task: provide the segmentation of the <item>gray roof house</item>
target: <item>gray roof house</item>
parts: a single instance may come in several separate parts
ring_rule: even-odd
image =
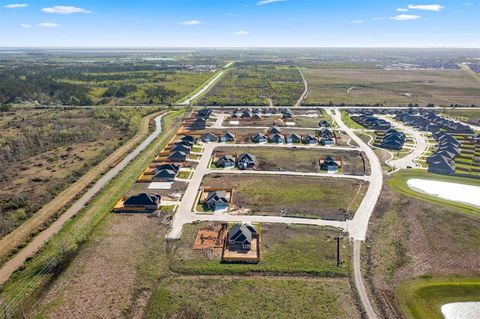
[[[156,167],[155,170],[158,171],[164,169],[168,169],[172,170],[176,172],[178,172],[180,167],[177,165],[169,163],[165,163]]]
[[[278,133],[276,133],[271,136],[270,135],[269,141],[272,143],[283,144],[285,141],[285,139],[283,135]]]
[[[329,122],[326,120],[320,120],[319,123],[319,127],[324,128],[326,128],[330,126]]]
[[[337,172],[340,165],[332,155],[327,155],[324,159],[320,166],[321,170],[325,170],[329,172]]]
[[[173,170],[164,168],[166,169],[164,169],[156,170],[156,172],[152,179],[153,182],[173,182],[176,176],[177,172]]]
[[[446,175],[454,175],[455,173],[455,166],[454,161],[450,159],[437,153],[427,158],[428,166],[428,172],[429,172]]]
[[[215,210],[219,210],[228,208],[228,200],[226,197],[226,191],[212,191],[207,194],[207,197],[204,203],[204,206],[208,209]]]
[[[298,134],[295,133],[287,135],[285,139],[287,144],[297,143],[301,143],[302,141],[302,137]]]
[[[158,209],[160,205],[161,200],[161,196],[156,194],[141,193],[136,195],[131,196],[124,201],[123,205],[125,208],[129,208],[150,211],[154,211]]]
[[[187,153],[180,151],[174,151],[169,154],[168,159],[169,160],[173,162],[184,162],[186,159],[188,155]]]
[[[303,137],[302,142],[305,144],[318,144],[318,140],[315,136],[310,133]]]
[[[229,168],[234,167],[235,165],[235,159],[233,156],[229,155],[224,155],[218,159],[215,165],[218,167]]]
[[[249,224],[243,223],[245,224],[237,224],[233,225],[228,234],[227,242],[227,246],[229,250],[241,252],[245,252],[250,250],[253,242],[257,235],[257,231],[255,227]]]
[[[230,132],[224,132],[226,133],[222,134],[219,140],[221,141],[219,142],[233,142],[235,139],[235,134]]]
[[[214,142],[218,140],[217,136],[215,134],[211,133],[206,133],[202,135],[201,140],[204,142]]]
[[[281,133],[280,129],[277,127],[275,126],[273,126],[268,129],[268,133],[273,133],[273,134],[277,133],[277,134]]]
[[[255,143],[266,143],[267,141],[267,137],[262,133],[257,133],[256,135],[252,137],[252,141]]]
[[[170,151],[173,152],[179,151],[189,154],[191,152],[191,148],[181,144],[178,144],[174,146]]]
[[[254,166],[256,161],[255,155],[248,153],[241,153],[237,158],[237,164],[240,169],[245,169],[250,168]]]

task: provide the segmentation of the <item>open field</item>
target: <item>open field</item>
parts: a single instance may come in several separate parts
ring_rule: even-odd
[[[228,154],[237,154],[245,152],[255,155],[257,163],[253,169],[264,171],[284,171],[307,172],[326,172],[320,170],[319,160],[328,155],[339,156],[343,162],[342,173],[353,175],[365,175],[365,168],[368,168],[368,159],[365,159],[365,165],[359,152],[357,151],[345,151],[322,149],[306,149],[259,147],[244,147],[240,148],[220,147],[215,149],[216,152]]]
[[[287,216],[318,218],[343,220],[354,214],[367,188],[367,183],[362,181],[341,179],[284,176],[238,175],[229,174],[225,175],[214,174],[204,177],[203,186],[208,187],[215,187],[234,188],[232,210],[242,214],[281,215],[284,209]],[[345,189],[350,189],[346,194]]]
[[[181,240],[171,243],[171,249],[172,257],[170,261],[170,267],[175,273],[194,275],[213,275],[242,274],[246,275],[255,273],[298,274],[327,277],[340,277],[347,276],[350,272],[350,245],[348,239],[343,237],[342,233],[337,230],[310,226],[275,224],[261,224],[260,237],[260,262],[256,264],[221,264],[219,255],[212,255],[207,251],[196,251],[192,250],[195,239],[196,230],[205,224],[185,225]],[[342,263],[340,267],[336,267],[336,242],[334,237],[341,236],[341,257]]]
[[[417,319],[425,318],[438,319],[444,318],[440,309],[443,304],[455,302],[480,301],[480,277],[432,277],[426,276],[405,282],[400,285],[397,290],[397,294],[401,308],[408,318]]]
[[[246,318],[250,317],[265,318],[346,318],[360,318],[358,311],[353,303],[349,285],[347,279],[278,278],[274,277],[250,278],[214,277],[186,277],[167,279],[160,285],[153,295],[148,306],[146,318]]]
[[[31,305],[31,300],[25,299],[25,291],[29,292],[31,296],[35,296],[39,291],[36,285],[25,286],[34,282],[39,285],[40,289],[57,277],[72,260],[98,224],[102,222],[110,213],[112,208],[118,200],[154,158],[156,153],[168,142],[179,126],[179,121],[183,115],[182,111],[171,113],[163,118],[164,132],[141,154],[144,154],[131,162],[123,171],[104,187],[102,191],[76,216],[68,221],[60,231],[52,237],[39,253],[24,263],[23,268],[14,273],[1,289],[0,297],[6,302],[15,298],[18,307],[19,303],[28,309]]]
[[[478,266],[480,262],[480,220],[479,215],[442,201],[431,200],[428,195],[405,193],[397,187],[397,183],[401,183],[409,177],[422,178],[433,174],[414,173],[397,176],[398,172],[388,179],[382,191],[380,199],[370,221],[365,260],[366,278],[379,312],[386,318],[398,318],[403,309],[400,305],[402,296],[397,295],[399,285],[419,276],[431,276],[435,278],[439,276],[478,276]],[[438,177],[434,174],[432,178]]]
[[[462,70],[409,70],[357,69],[346,70],[313,69],[305,68],[304,73],[309,83],[309,93],[303,105],[327,104],[331,102],[335,104],[362,104],[371,105],[382,104],[386,106],[405,105],[410,103],[424,105],[431,103],[438,105],[458,104],[463,105],[479,104],[480,96],[480,83],[473,80],[469,74]]]
[[[262,105],[266,106],[270,105],[269,98],[274,105],[293,105],[303,92],[304,87],[302,77],[298,70],[294,66],[270,65],[259,65],[239,64],[237,63],[234,68],[230,69],[224,76],[203,98],[198,101],[198,105]]]
[[[0,148],[2,149],[2,176],[0,197],[1,225],[1,236],[6,234],[28,220],[16,233],[1,242],[2,259],[18,245],[23,244],[27,237],[39,231],[54,215],[58,215],[73,199],[84,191],[85,187],[94,181],[112,165],[116,163],[148,133],[150,121],[154,115],[142,118],[140,117],[159,109],[153,108],[122,110],[114,108],[79,110],[72,109],[68,110],[55,109],[41,110],[15,108],[13,112],[2,113],[2,140]],[[118,146],[118,150],[107,157]],[[129,141],[124,141],[135,134]],[[61,129],[60,135],[56,129]],[[37,143],[40,138],[43,143]]]

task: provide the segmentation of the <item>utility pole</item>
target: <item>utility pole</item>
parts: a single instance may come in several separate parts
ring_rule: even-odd
[[[337,267],[339,267],[341,263],[340,254],[340,237],[336,237],[337,247]]]

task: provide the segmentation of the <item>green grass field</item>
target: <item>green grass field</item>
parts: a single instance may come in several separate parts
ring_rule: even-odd
[[[360,318],[352,299],[347,279],[315,279],[275,278],[269,277],[261,278],[191,277],[169,278],[160,284],[151,299],[147,309],[146,318],[239,318],[272,318],[279,319],[296,318],[300,319],[321,318]]]
[[[259,264],[220,264],[220,256],[211,258],[202,251],[194,251],[192,248],[199,225],[185,225],[181,241],[172,244],[172,255],[170,261],[170,269],[178,274],[199,275],[245,275],[251,273],[299,274],[326,277],[346,277],[350,272],[350,247],[348,239],[344,238],[341,241],[341,258],[343,262],[340,267],[336,267],[336,242],[334,238],[338,236],[343,237],[338,230],[310,226],[271,224],[261,224],[260,235],[261,258]]]
[[[480,277],[451,277],[431,277],[418,278],[402,283],[397,289],[397,296],[402,310],[407,316],[407,318],[416,319],[442,319],[441,305],[454,302],[480,301]]]

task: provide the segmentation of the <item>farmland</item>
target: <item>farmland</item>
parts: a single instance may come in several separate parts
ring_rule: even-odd
[[[249,176],[228,174],[228,176],[222,175],[208,175],[203,182],[204,187],[217,187],[234,188],[233,203],[234,207],[243,213],[267,215],[280,215],[283,210],[289,216],[297,216],[343,220],[355,212],[367,188],[366,182],[329,178],[319,178],[284,176]],[[351,192],[345,193],[343,189],[351,189]]]
[[[321,69],[308,68],[303,71],[309,83],[309,93],[303,105],[327,104],[331,102],[335,104],[380,105],[389,106],[415,104],[424,105],[431,103],[438,105],[448,105],[453,104],[466,105],[477,104],[480,99],[480,83],[473,80],[469,74],[462,70],[394,70],[372,69]]]
[[[293,105],[300,96],[304,88],[303,82],[300,74],[298,70],[291,66],[273,65],[260,65],[238,64],[225,75],[223,79],[214,86],[198,103],[200,105],[259,105],[268,106],[271,99],[272,105]]]
[[[216,149],[219,153],[232,154],[232,151],[250,153],[256,156],[257,163],[254,169],[265,171],[283,171],[306,172],[321,172],[320,167],[319,160],[329,155],[339,156],[343,162],[342,173],[354,175],[365,175],[365,169],[369,164],[367,159],[365,165],[359,152],[355,151],[345,151],[318,149],[314,150],[310,149],[279,148],[263,147],[245,147],[232,149],[231,147],[221,147]]]

